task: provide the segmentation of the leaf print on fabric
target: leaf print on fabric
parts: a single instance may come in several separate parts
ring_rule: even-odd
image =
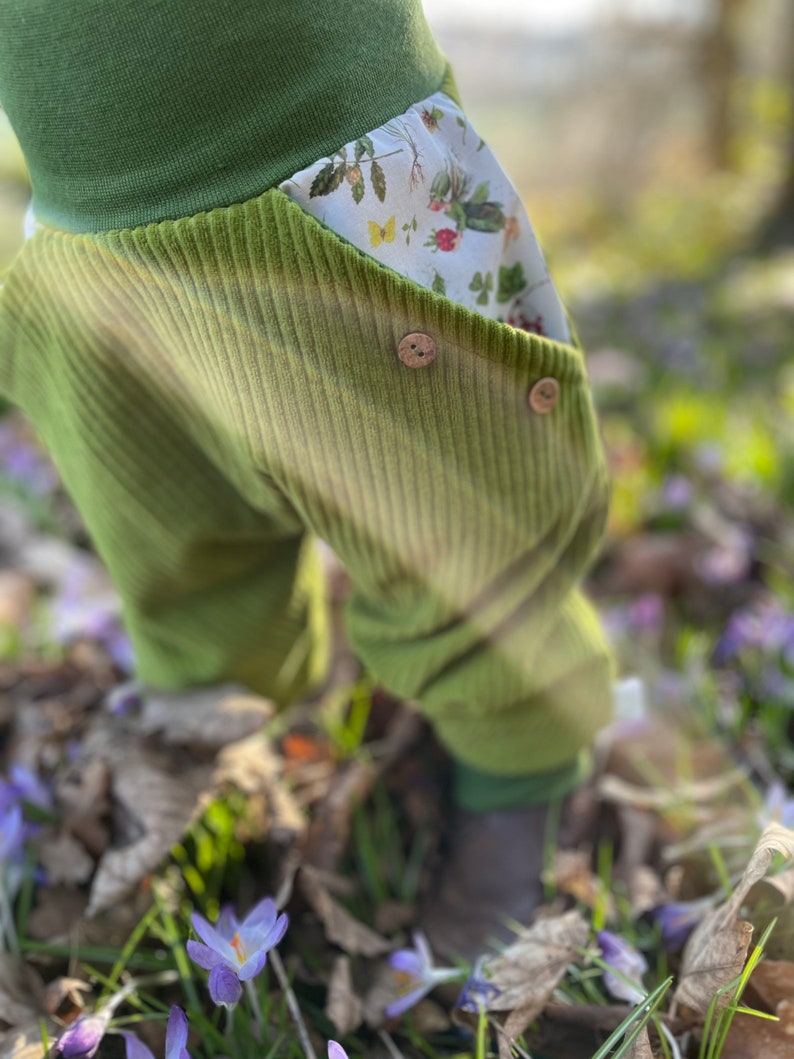
[[[345,175],[346,167],[346,162],[342,161],[337,166],[332,160],[317,173],[312,183],[309,194],[311,198],[330,194],[340,185]]]
[[[431,286],[431,289],[436,293],[445,296],[447,292],[446,287],[446,282],[443,276],[436,270]]]
[[[468,289],[473,292],[479,292],[476,300],[476,304],[481,305],[487,305],[490,300],[490,295],[493,290],[493,276],[491,272],[487,272],[485,276],[478,270],[474,275]]]
[[[382,168],[373,157],[371,165],[370,175],[372,186],[376,196],[381,203],[384,202],[386,194],[386,179]]]
[[[354,147],[355,162],[358,163],[366,152],[370,157],[374,156],[375,150],[373,142],[369,136],[365,135],[356,140]]]
[[[489,194],[490,183],[487,180],[478,184],[470,198],[469,202],[473,205],[483,204],[487,202]]]
[[[502,304],[508,302],[526,287],[526,280],[521,262],[517,262],[511,267],[499,266],[498,287],[496,301]]]
[[[402,230],[405,234],[405,242],[407,246],[410,245],[411,235],[417,231],[418,226],[415,214],[411,221],[402,225]]]
[[[488,200],[490,192],[490,181],[481,181],[470,195],[471,176],[466,174],[456,158],[450,154],[446,168],[436,173],[431,184],[428,208],[434,211],[444,211],[460,232],[466,228],[483,232],[497,232],[504,228],[506,220],[501,203]]]
[[[464,147],[466,140],[466,135],[468,127],[466,121],[459,114],[456,118],[457,125],[463,129],[463,132],[461,140],[461,146]]]
[[[342,147],[314,177],[309,192],[309,198],[331,195],[345,180],[350,187],[354,202],[357,206],[363,200],[365,192],[364,174],[361,165],[370,164],[370,180],[376,197],[383,203],[386,195],[386,177],[378,159],[401,153],[401,149],[376,157],[374,144],[369,134],[357,139],[353,145],[354,160],[351,164],[348,160],[346,148]],[[339,162],[334,161],[338,156]]]
[[[467,227],[474,230],[492,233],[501,231],[504,227],[506,219],[500,204],[493,202],[485,202],[477,203],[470,201],[463,204]]]
[[[375,248],[379,247],[383,243],[389,243],[393,242],[395,238],[396,218],[393,216],[387,220],[385,225],[382,227],[375,221],[369,221],[368,226],[371,246]]]

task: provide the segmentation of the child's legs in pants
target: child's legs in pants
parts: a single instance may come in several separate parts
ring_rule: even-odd
[[[69,281],[68,320],[31,355],[16,357],[15,395],[49,444],[124,599],[144,679],[165,686],[236,678],[284,699],[278,678],[311,609],[300,576],[300,536],[307,529],[331,544],[353,577],[349,629],[353,646],[384,686],[422,706],[453,753],[472,768],[512,775],[553,769],[571,760],[609,716],[610,659],[595,616],[576,586],[600,542],[606,511],[607,477],[582,358],[574,349],[538,339],[472,313],[376,265],[274,191],[249,202],[178,222],[97,237],[87,248],[40,233],[25,248],[31,258],[43,246],[41,288]],[[406,334],[423,333],[436,354],[422,362],[399,350]],[[553,379],[551,408],[530,396],[544,377]]]
[[[323,674],[325,648],[324,600],[317,554],[301,523],[282,501],[264,499],[262,510],[245,500],[232,480],[241,468],[221,437],[201,421],[201,408],[177,400],[178,387],[153,382],[148,366],[129,349],[121,350],[104,335],[85,336],[79,359],[51,356],[47,376],[38,378],[35,393],[19,395],[52,455],[121,596],[125,623],[134,645],[137,677],[153,687],[172,690],[234,679],[283,704],[299,696]],[[199,435],[207,448],[216,443],[208,455],[197,441]]]

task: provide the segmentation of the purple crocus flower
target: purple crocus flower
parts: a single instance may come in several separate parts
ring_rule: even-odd
[[[13,803],[0,811],[0,866],[4,866],[18,858],[21,853],[26,834],[22,811],[19,803]]]
[[[185,1012],[175,1005],[171,1007],[166,1029],[165,1048],[165,1059],[191,1059],[186,1047],[188,1032],[188,1022]],[[126,1048],[126,1059],[155,1059],[149,1048],[145,1045],[133,1034],[128,1031],[121,1034],[125,1038]]]
[[[677,512],[685,511],[691,504],[693,497],[693,487],[690,479],[679,473],[668,476],[661,485],[660,495],[662,500],[668,509]]]
[[[141,708],[143,692],[139,682],[133,680],[121,683],[112,688],[105,698],[105,705],[112,716],[125,716]]]
[[[238,921],[230,907],[225,908],[214,926],[196,912],[191,918],[193,926],[203,943],[187,941],[187,950],[194,962],[210,972],[209,985],[210,996],[215,1004],[234,1008],[242,993],[241,982],[254,978],[264,967],[268,951],[280,942],[288,926],[287,914],[278,915],[274,901],[266,897],[256,905],[242,921]]]
[[[413,934],[414,948],[397,950],[389,958],[389,964],[396,971],[401,991],[400,997],[385,1007],[385,1015],[390,1018],[400,1015],[413,1006],[439,984],[462,977],[461,972],[454,968],[435,968],[428,942],[422,933],[418,931]]]
[[[328,1055],[328,1059],[349,1059],[346,1052],[338,1042],[329,1039],[327,1049]]]
[[[701,920],[707,910],[713,907],[714,901],[709,898],[686,902],[669,902],[654,908],[651,914],[661,930],[661,935],[664,945],[671,950],[676,951],[682,948],[694,928]]]
[[[655,593],[646,593],[634,600],[628,608],[628,623],[633,630],[639,632],[654,631],[658,630],[664,620],[664,603],[661,597]]]
[[[52,601],[53,636],[58,642],[67,644],[82,638],[96,641],[102,644],[115,664],[126,673],[132,669],[134,660],[131,644],[121,624],[119,600],[97,560],[87,555],[80,555],[70,564],[59,593]]]
[[[480,958],[475,965],[465,983],[455,1004],[456,1008],[475,1014],[488,1009],[491,1003],[500,992],[499,988],[485,978],[483,974],[483,958]]]
[[[778,780],[771,784],[766,793],[763,805],[757,816],[759,827],[764,828],[771,823],[777,823],[789,829],[794,829],[794,797],[787,797],[788,792],[786,786]]]
[[[614,997],[634,1003],[639,1003],[647,995],[642,983],[642,975],[649,969],[644,957],[628,943],[615,934],[605,930],[597,931],[596,937],[605,963],[609,966],[610,970],[603,970],[603,979],[608,990]]]
[[[59,479],[54,467],[44,452],[34,443],[23,437],[13,423],[5,421],[0,424],[0,465],[4,474],[10,479],[23,485],[32,493],[42,496],[53,493],[58,487]]]
[[[55,1047],[65,1059],[91,1059],[96,1053],[100,1043],[107,1029],[109,1018],[103,1015],[90,1015],[79,1017],[65,1032],[56,1043]]]
[[[9,789],[18,798],[44,811],[51,811],[53,807],[53,797],[51,785],[43,780],[36,771],[22,764],[16,763],[11,765],[10,774]]]

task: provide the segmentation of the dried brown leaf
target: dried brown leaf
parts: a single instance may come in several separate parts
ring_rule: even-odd
[[[346,955],[339,955],[335,960],[329,982],[325,1013],[334,1026],[339,1036],[343,1037],[352,1032],[360,1025],[363,1017],[363,1000],[353,989],[350,960]]]
[[[126,843],[120,848],[109,849],[101,858],[93,881],[87,915],[92,916],[127,898],[147,875],[155,870],[169,851],[181,838],[199,813],[211,787],[211,766],[194,765],[176,770],[173,763],[147,755],[131,741],[127,744],[125,756],[113,763],[113,793],[121,818],[118,829],[125,833]]]
[[[86,851],[84,846],[68,833],[63,831],[55,837],[49,837],[38,843],[38,858],[47,875],[48,883],[53,886],[87,883],[93,873],[95,864],[94,860]]]
[[[781,1001],[794,1000],[794,962],[765,959],[754,968],[745,995],[745,1000],[751,1006],[759,1007],[774,1015]]]
[[[669,810],[680,806],[714,801],[747,781],[746,772],[739,768],[733,768],[721,775],[691,782],[678,783],[671,789],[643,787],[628,782],[615,775],[607,775],[601,778],[598,787],[600,795],[604,800],[620,805],[629,805],[639,809],[652,810],[660,812]]]
[[[59,977],[48,984],[46,988],[44,1005],[48,1012],[67,1022],[73,1021],[82,1011],[85,1007],[83,993],[90,993],[91,985],[80,979],[69,977]]]
[[[647,1028],[644,1028],[638,1036],[627,1053],[626,1052],[627,1059],[654,1059],[654,1057],[649,1038]]]
[[[776,1022],[741,1013],[734,1016],[724,1045],[720,1053],[721,1059],[778,1059],[790,1059],[794,1051],[794,1000],[780,1001],[775,1013],[780,1021]]]
[[[506,1011],[511,1012],[499,1029],[499,1047],[500,1059],[509,1059],[515,1040],[541,1012],[565,973],[568,965],[577,958],[578,950],[586,944],[589,931],[587,923],[576,909],[562,915],[541,919],[521,932],[515,941],[498,956],[484,962],[482,969],[483,976],[498,990],[488,1001],[489,1011]]]
[[[742,877],[728,901],[708,914],[693,932],[684,950],[679,981],[674,998],[676,1002],[704,1015],[713,998],[725,986],[738,976],[743,968],[753,931],[753,926],[739,918],[739,912],[751,888],[766,875],[775,852],[794,858],[794,832],[774,823],[766,828],[759,840]],[[718,1005],[723,1006],[731,1000],[727,991],[719,998]]]
[[[306,818],[299,804],[284,781],[284,763],[280,756],[275,753],[268,739],[263,734],[256,734],[225,747],[219,753],[213,778],[213,784],[218,787],[231,785],[250,797],[263,796],[266,802],[266,809],[271,836],[284,843],[294,841],[305,832],[307,825]]]
[[[28,1021],[0,1035],[0,1059],[45,1059],[45,1050],[42,1043],[42,1033],[40,1019],[28,1019]],[[49,1041],[53,1040],[57,1033],[53,1024],[48,1022],[46,1026]]]
[[[774,876],[759,880],[752,888],[748,894],[747,903],[752,909],[761,904],[768,908],[780,908],[794,902],[794,869],[788,869]]]
[[[211,687],[175,692],[148,692],[144,693],[140,724],[141,731],[147,734],[157,734],[166,744],[191,746],[214,750],[252,735],[263,727],[273,716],[274,706],[269,700],[252,694],[240,685],[230,683]]]
[[[522,930],[515,940],[497,956],[485,961],[483,965],[484,976],[498,990],[487,1006],[492,1011],[534,1010],[538,1015],[563,976],[568,965],[576,959],[578,950],[586,944],[589,931],[587,923],[579,911],[573,910],[560,915],[539,919],[531,926]]]
[[[110,770],[105,762],[96,758],[89,758],[74,763],[58,779],[56,787],[56,802],[62,812],[63,827],[80,840],[89,853],[97,857],[103,853],[109,843],[110,835],[106,820],[111,808],[109,796]]]
[[[613,901],[611,895],[604,895],[601,880],[590,870],[590,852],[579,850],[563,850],[559,849],[555,851],[553,865],[550,871],[544,874],[544,880],[550,883],[560,892],[571,896],[592,909],[606,897],[608,913],[613,910]]]
[[[320,879],[320,875],[315,869],[304,865],[298,875],[300,888],[309,904],[322,923],[329,941],[338,945],[350,955],[362,955],[372,958],[383,955],[391,950],[392,946],[390,942],[365,925],[356,920],[343,906],[333,899]]]
[[[20,965],[7,953],[0,952],[0,1020],[14,1028],[30,1019],[32,1015],[37,1014],[43,1002],[44,994],[43,984],[33,970],[25,965]]]
[[[72,926],[82,918],[87,905],[87,899],[84,893],[76,888],[60,885],[56,887],[38,887],[36,894],[36,904],[28,919],[27,934],[34,940],[52,942],[67,940]]]

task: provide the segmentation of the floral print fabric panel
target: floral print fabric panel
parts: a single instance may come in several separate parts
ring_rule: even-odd
[[[408,109],[404,114],[339,149],[332,157],[320,160],[280,184],[280,189],[316,218],[386,266],[452,300],[489,317],[564,342],[572,341],[567,319],[526,213],[517,193],[494,156],[450,97],[439,92]]]

